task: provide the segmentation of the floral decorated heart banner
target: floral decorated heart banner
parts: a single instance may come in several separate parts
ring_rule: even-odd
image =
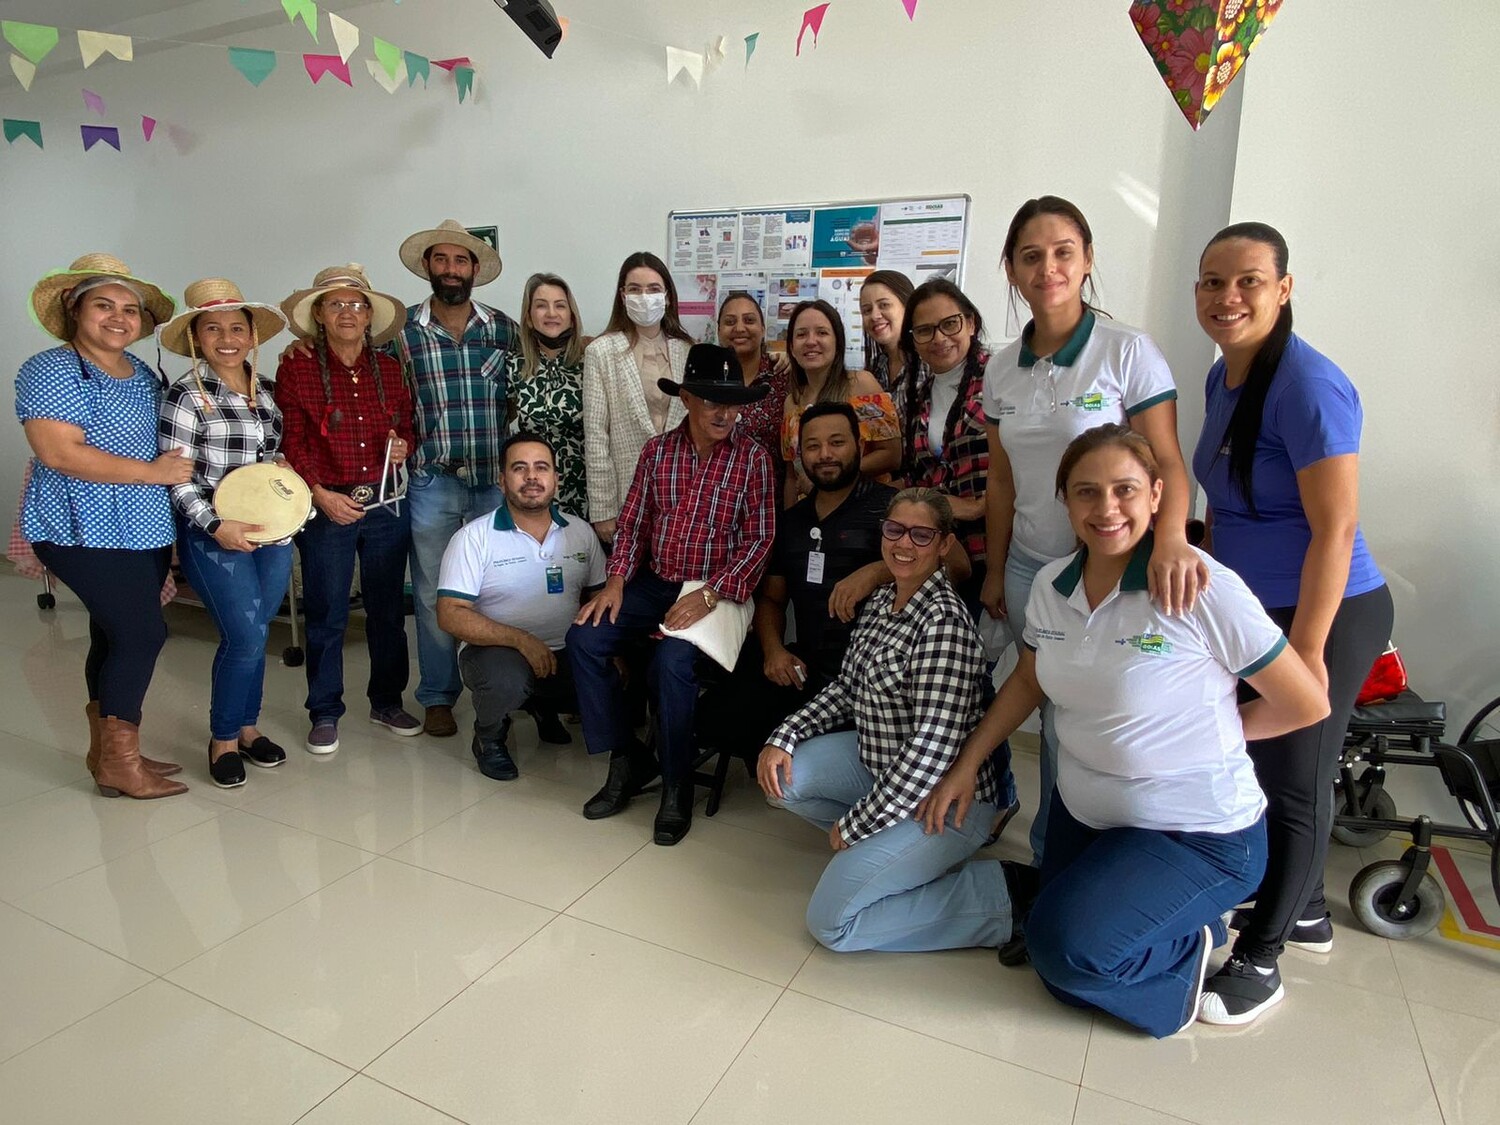
[[[1133,25],[1182,113],[1194,130],[1199,128],[1237,75],[1281,7],[1283,0],[1138,0],[1129,7]]]

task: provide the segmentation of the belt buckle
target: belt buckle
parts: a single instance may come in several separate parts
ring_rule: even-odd
[[[454,474],[456,478],[462,481],[467,481],[471,475],[468,468],[465,464],[460,464],[454,470]]]
[[[349,493],[350,497],[355,503],[363,505],[367,503],[375,497],[375,490],[371,485],[362,484],[352,488]]]

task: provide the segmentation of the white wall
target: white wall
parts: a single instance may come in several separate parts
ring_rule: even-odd
[[[1183,385],[1186,440],[1196,432],[1201,396],[1192,392],[1211,355],[1191,318],[1184,258],[1223,220],[1233,170],[1233,103],[1193,135],[1177,112],[1136,39],[1123,6],[1106,10],[1097,0],[951,0],[922,6],[913,25],[895,0],[832,7],[816,50],[809,34],[800,60],[792,54],[801,5],[736,0],[574,0],[564,6],[573,32],[549,63],[489,1],[331,4],[370,35],[432,56],[466,52],[480,69],[472,104],[457,106],[450,79],[434,70],[433,90],[384,94],[356,62],[355,89],[329,84],[312,89],[295,56],[283,56],[277,72],[258,90],[231,70],[223,51],[195,47],[149,52],[128,65],[105,59],[85,73],[66,41],[25,95],[6,77],[0,86],[0,115],[43,119],[48,150],[0,149],[0,194],[14,219],[0,229],[0,370],[12,370],[47,342],[22,312],[28,287],[45,271],[91,249],[108,249],[177,294],[196,276],[227,274],[252,297],[277,301],[321,267],[353,258],[369,267],[372,282],[410,301],[423,296],[423,283],[406,272],[395,255],[401,238],[446,216],[499,227],[506,272],[481,297],[513,312],[530,271],[552,269],[574,282],[587,325],[600,328],[621,257],[638,247],[666,252],[666,215],[672,209],[967,191],[975,198],[966,285],[1002,338],[1008,327],[999,253],[1010,214],[1026,198],[1047,191],[1075,199],[1089,216],[1096,238],[1103,302],[1118,318],[1145,326],[1159,337]],[[321,47],[279,19],[279,5],[215,0],[104,29],[181,38],[185,21],[215,40],[290,50],[333,51],[325,19]],[[76,125],[83,120],[79,86],[106,96],[112,118],[138,139],[138,113],[149,113],[193,133],[185,153],[161,132],[149,147],[131,141],[122,155],[101,148],[84,155]],[[696,49],[720,33],[730,38],[729,58],[699,91],[664,82],[663,43]],[[11,513],[25,446],[16,430],[0,445],[0,513]],[[276,8],[277,21],[235,38],[214,27]],[[6,18],[63,19],[45,0],[14,0]],[[744,68],[742,37],[762,33],[751,67]],[[3,380],[0,408],[11,414],[11,381]]]
[[[1500,465],[1500,367],[1494,346],[1493,273],[1500,244],[1500,155],[1494,141],[1500,89],[1477,76],[1489,73],[1490,45],[1500,38],[1500,8],[1493,4],[1424,4],[1418,17],[1394,2],[1366,6],[1356,20],[1338,4],[1288,5],[1254,57],[1248,76],[1233,197],[1233,218],[1268,220],[1290,241],[1297,331],[1342,366],[1360,390],[1365,411],[1360,508],[1364,533],[1394,592],[1397,638],[1418,691],[1448,701],[1453,735],[1481,702],[1500,693],[1500,597],[1496,590],[1496,559],[1500,557],[1500,497],[1493,487]],[[1416,35],[1430,48],[1413,52]]]

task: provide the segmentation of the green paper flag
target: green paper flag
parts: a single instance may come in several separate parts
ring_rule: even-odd
[[[37,121],[31,121],[11,119],[3,119],[3,135],[6,142],[11,143],[21,137],[29,137],[39,149],[43,147],[41,123]]]
[[[258,87],[276,68],[277,60],[275,51],[235,47],[229,47],[228,52],[230,62],[251,84]]]
[[[318,39],[317,25],[318,21],[318,8],[315,0],[280,0],[290,22],[295,22],[298,18],[302,19],[304,25],[316,43]]]
[[[747,68],[752,56],[755,52],[757,45],[759,32],[745,36],[744,40],[746,49],[745,64]]]
[[[463,103],[466,97],[471,91],[475,72],[473,68],[460,66],[455,68],[453,73],[457,87],[459,103]]]
[[[9,21],[0,21],[0,32],[3,32],[4,39],[12,45],[18,53],[34,64],[38,64],[57,46],[59,35],[56,27]]]
[[[373,43],[374,54],[389,77],[395,78],[401,62],[402,52],[398,47],[376,36]]]
[[[428,59],[407,50],[404,55],[407,70],[408,86],[414,86],[416,80],[420,76],[424,83],[424,88],[428,83],[430,72],[430,63]]]

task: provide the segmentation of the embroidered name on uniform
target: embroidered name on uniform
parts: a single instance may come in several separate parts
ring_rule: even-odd
[[[1066,632],[1061,630],[1037,627],[1033,631],[1038,640],[1061,641],[1066,640]]]
[[[1116,644],[1134,648],[1144,655],[1155,656],[1168,656],[1174,651],[1173,645],[1161,633],[1143,633],[1131,637],[1116,639]]]
[[[515,557],[494,559],[491,564],[495,569],[526,562],[525,556],[517,556]]]
[[[996,411],[996,416],[1014,416],[1017,412],[1017,406],[1010,404],[998,404]]]

